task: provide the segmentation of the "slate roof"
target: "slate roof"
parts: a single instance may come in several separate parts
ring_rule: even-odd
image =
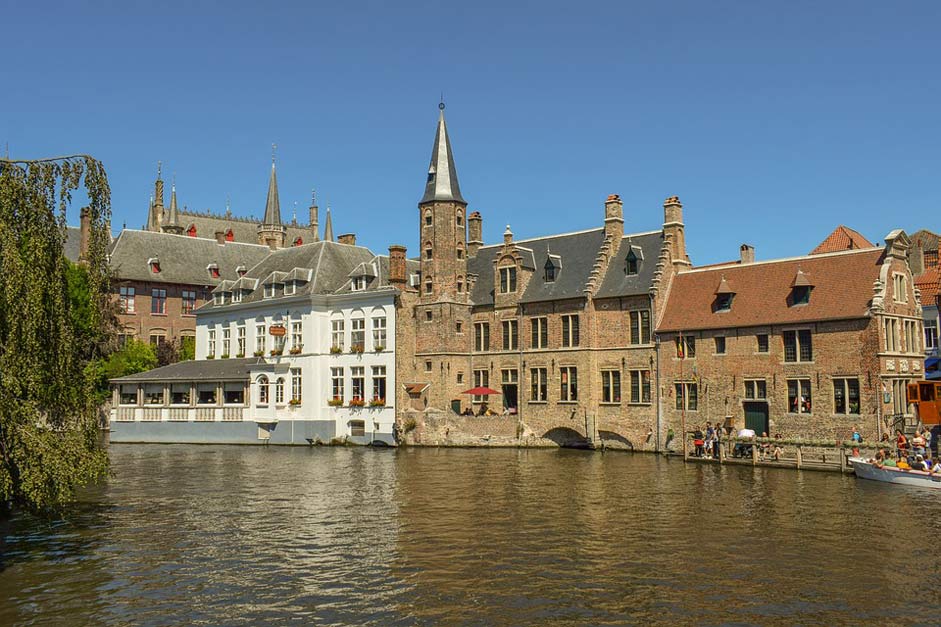
[[[76,263],[79,261],[80,251],[80,227],[75,227],[67,226],[63,246],[63,252],[67,259]]]
[[[196,237],[215,239],[215,233],[219,231],[226,232],[231,230],[235,242],[256,244],[258,240],[258,227],[261,223],[254,219],[230,217],[180,210],[179,215],[179,222],[185,234],[191,227],[196,226]],[[284,224],[287,231],[285,239],[285,246],[291,246],[299,236],[304,243],[311,243],[315,234],[309,226],[290,223]]]
[[[444,115],[444,107],[443,102],[440,106],[439,117],[428,174],[425,191],[420,203],[437,200],[465,202],[461,194]]]
[[[923,306],[937,306],[939,297],[941,293],[941,268],[935,267],[927,270],[919,276],[914,278],[914,282],[921,292],[921,302]]]
[[[595,295],[596,299],[603,298],[645,294],[649,293],[663,241],[662,230],[648,233],[627,235],[622,239],[617,255],[609,264],[607,272],[600,285]],[[632,276],[625,273],[628,251],[633,247],[635,255],[638,259],[638,273]]]
[[[867,317],[873,293],[873,283],[879,277],[884,251],[881,247],[861,250],[822,254],[796,258],[689,270],[678,273],[674,278],[658,331],[679,331],[757,326]],[[799,270],[806,274],[813,287],[808,305],[788,306],[791,287]],[[730,311],[714,313],[715,289],[723,275],[734,294]]]
[[[913,247],[919,246],[926,251],[937,251],[939,248],[939,235],[926,229],[920,229],[911,236]]]
[[[843,225],[840,225],[832,232],[810,253],[812,255],[849,250],[869,248],[873,248],[875,245],[857,231]]]
[[[266,201],[266,207],[263,220],[263,224],[268,225],[281,225],[280,206],[275,167],[274,161],[272,165]]]
[[[604,228],[573,233],[554,235],[514,242],[524,257],[523,267],[532,267],[536,270],[520,300],[521,304],[584,297],[586,286],[604,238]],[[624,235],[617,255],[611,261],[594,297],[605,298],[648,293],[656,266],[662,241],[662,232],[646,233]],[[479,275],[470,298],[475,305],[489,305],[494,303],[494,260],[502,253],[503,243],[481,247],[476,256],[468,259],[468,272]],[[626,258],[631,245],[640,260],[637,276],[629,276],[625,274]],[[557,272],[555,281],[546,282],[544,268],[550,252],[555,263],[562,266]]]
[[[199,381],[248,380],[250,367],[265,364],[264,358],[251,357],[238,359],[190,360],[110,380],[115,383],[154,382],[183,381]]]
[[[236,270],[238,266],[253,267],[271,252],[267,246],[234,242],[218,245],[214,239],[196,238],[183,235],[124,229],[117,237],[110,248],[110,261],[112,269],[119,280],[151,281],[195,285],[216,285],[223,279],[234,280],[238,278]],[[155,257],[159,259],[161,271],[157,274],[152,273],[147,260]],[[220,274],[219,278],[212,278],[206,268],[213,263],[217,264]]]

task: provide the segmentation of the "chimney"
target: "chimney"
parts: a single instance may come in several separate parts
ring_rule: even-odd
[[[685,242],[685,226],[683,222],[683,208],[679,198],[677,196],[667,197],[663,204],[664,214],[664,223],[663,227],[664,237],[670,237],[672,245],[672,255],[674,264],[689,266],[690,264],[686,251]]]
[[[401,290],[405,290],[407,275],[406,254],[407,248],[401,245],[389,245],[389,283],[393,286]]]
[[[618,243],[624,234],[623,205],[619,194],[612,194],[607,197],[605,204],[605,215],[604,226],[606,238]]]
[[[925,271],[924,252],[921,242],[917,242],[911,250],[909,257],[909,265],[913,277],[921,275]]]
[[[468,231],[467,252],[470,257],[476,256],[478,249],[483,246],[482,233],[482,218],[480,212],[474,211],[467,217]]]
[[[80,213],[80,230],[79,253],[79,262],[87,262],[90,244],[91,230],[91,222],[90,207],[86,206],[81,208]]]
[[[356,245],[356,236],[352,232],[347,234],[342,234],[337,237],[337,243],[344,244],[354,246]]]
[[[750,264],[755,262],[755,249],[753,246],[746,244],[742,244],[740,247],[740,264]]]
[[[225,246],[225,232],[220,230],[219,231],[215,231],[215,237],[217,244]]]
[[[315,242],[320,240],[319,232],[319,208],[316,203],[315,199],[312,199],[312,204],[309,208],[309,227],[312,232],[313,240]]]

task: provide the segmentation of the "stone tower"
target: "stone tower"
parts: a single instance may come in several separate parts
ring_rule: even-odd
[[[472,331],[467,276],[467,204],[461,193],[444,114],[444,104],[440,103],[439,116],[424,193],[418,204],[420,254],[420,274],[419,295],[416,311],[416,356],[432,383],[429,399],[432,405],[443,408],[459,391],[453,385],[455,368],[467,373]]]
[[[257,228],[259,244],[267,245],[272,249],[284,248],[286,229],[281,220],[279,197],[274,159],[272,159],[272,164],[264,218]]]
[[[161,231],[163,226],[164,218],[164,183],[162,179],[162,162],[158,161],[157,178],[155,182],[155,192],[153,201],[151,205],[147,223],[147,230],[152,231]]]

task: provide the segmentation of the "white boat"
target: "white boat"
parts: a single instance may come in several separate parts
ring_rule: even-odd
[[[928,488],[941,489],[941,474],[932,474],[928,472],[915,470],[905,470],[889,466],[884,466],[880,468],[864,459],[857,457],[852,457],[848,460],[852,465],[857,477],[889,483]]]

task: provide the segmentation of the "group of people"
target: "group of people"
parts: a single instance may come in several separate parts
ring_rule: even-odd
[[[707,422],[705,432],[700,427],[695,426],[692,432],[694,448],[693,456],[698,457],[707,457],[719,458],[720,434],[720,428],[718,424],[713,426],[711,422]]]
[[[896,429],[896,456],[891,455],[889,447],[879,450],[874,458],[869,461],[879,468],[888,467],[896,467],[903,470],[914,470],[925,471],[935,474],[941,473],[941,460],[932,460],[932,447],[933,433],[925,427],[917,429],[915,435],[909,439],[900,429]],[[882,441],[887,443],[891,441],[887,433],[883,435]]]

